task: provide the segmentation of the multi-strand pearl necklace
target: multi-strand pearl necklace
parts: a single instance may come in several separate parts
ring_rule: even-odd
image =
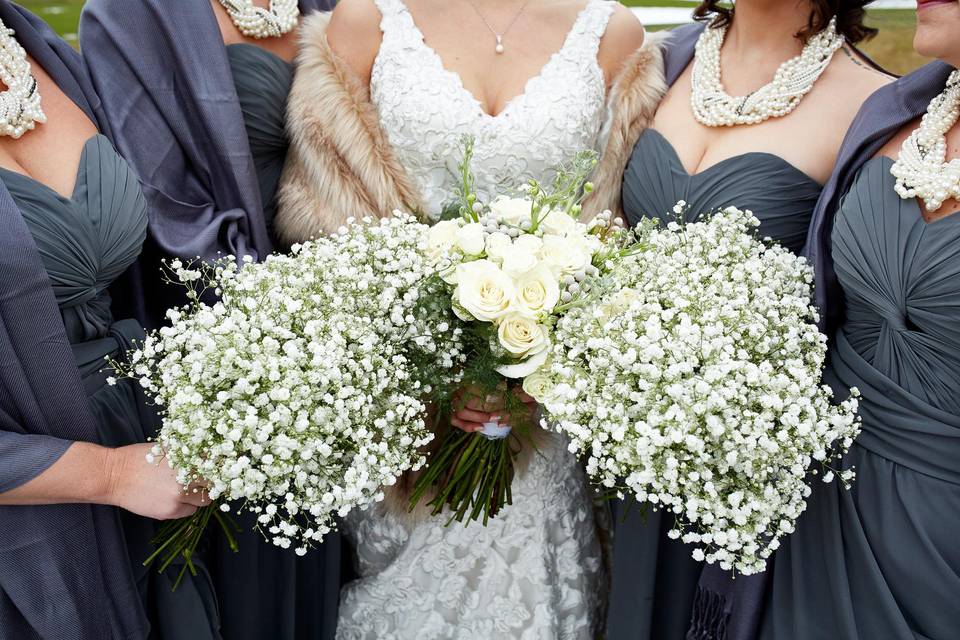
[[[794,110],[830,63],[833,55],[844,43],[844,37],[837,33],[835,17],[825,29],[808,40],[800,55],[783,63],[770,83],[746,96],[733,97],[726,94],[721,79],[721,49],[728,28],[706,28],[697,42],[693,69],[691,103],[696,120],[707,126],[717,127],[760,123],[770,118],[785,116]]]
[[[290,32],[296,27],[299,16],[298,0],[270,0],[268,9],[261,8],[254,5],[252,0],[219,0],[221,4],[226,10],[232,21],[239,31],[245,36],[260,39],[271,37],[278,37]]]
[[[960,198],[960,159],[946,160],[947,147],[946,134],[956,123],[960,114],[960,71],[954,71],[949,77],[944,91],[931,101],[918,129],[914,130],[902,145],[898,158],[891,169],[891,173],[896,179],[895,190],[902,199],[917,198],[922,200],[927,210],[931,212],[938,210],[946,199]]]
[[[14,37],[14,31],[9,29],[0,20],[0,79],[9,89],[0,93],[0,135],[10,136],[15,139],[35,128],[36,124],[46,122],[46,117],[41,106],[41,100],[36,79],[33,75],[26,52]]]

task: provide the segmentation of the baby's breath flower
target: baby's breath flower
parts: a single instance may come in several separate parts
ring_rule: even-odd
[[[536,385],[551,423],[570,438],[570,449],[581,455],[594,482],[621,493],[628,489],[637,499],[676,517],[669,536],[689,544],[694,558],[747,574],[764,570],[766,560],[792,530],[809,494],[808,471],[837,459],[849,447],[858,430],[856,393],[838,406],[831,403],[832,392],[820,382],[827,347],[811,305],[812,268],[785,249],[758,241],[752,233],[758,222],[751,214],[730,208],[696,224],[670,223],[666,229],[649,227],[638,232],[639,250],[612,267],[610,292],[560,318],[555,327],[548,371],[542,371]],[[673,212],[684,214],[686,203],[679,201]],[[835,474],[828,470],[822,479],[829,482]],[[850,469],[840,477],[849,482]]]

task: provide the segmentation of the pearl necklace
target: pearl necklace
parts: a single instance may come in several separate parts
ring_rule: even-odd
[[[895,190],[902,199],[921,198],[928,212],[937,211],[948,198],[960,198],[960,159],[945,161],[947,149],[946,134],[956,123],[960,114],[960,71],[954,71],[949,77],[944,91],[931,101],[918,129],[914,130],[902,145],[898,158],[891,169],[891,173],[896,179]]]
[[[727,32],[727,28],[706,28],[699,38],[696,47],[693,70],[691,103],[695,117],[702,124],[713,127],[761,123],[769,118],[785,116],[795,109],[829,64],[834,53],[844,44],[845,38],[836,32],[835,17],[823,31],[809,38],[800,55],[781,64],[771,82],[746,96],[731,97],[725,93],[721,79],[720,52]]]
[[[253,0],[218,0],[225,9],[236,27],[245,36],[260,39],[271,37],[279,37],[291,31],[296,27],[300,13],[297,0],[270,0],[268,9],[253,6]]]
[[[26,132],[35,128],[36,124],[46,122],[46,117],[43,111],[37,82],[32,73],[26,52],[14,37],[14,31],[9,28],[0,20],[0,79],[9,89],[0,93],[0,135],[6,135],[18,140]]]

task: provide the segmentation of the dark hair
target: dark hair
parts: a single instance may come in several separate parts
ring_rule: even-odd
[[[824,30],[835,15],[837,19],[837,32],[843,35],[849,43],[856,44],[875,35],[878,30],[864,25],[866,12],[865,7],[873,0],[809,0],[812,9],[807,26],[795,35],[805,42],[808,38]],[[698,21],[709,22],[711,27],[721,27],[729,25],[733,20],[734,9],[721,6],[721,0],[705,0],[695,9],[694,16]]]

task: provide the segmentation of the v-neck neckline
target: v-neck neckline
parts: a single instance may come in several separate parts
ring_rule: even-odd
[[[397,0],[407,16],[414,31],[418,37],[419,44],[427,51],[437,67],[445,76],[449,77],[463,95],[474,103],[480,115],[487,121],[496,121],[506,116],[516,104],[520,103],[530,95],[532,84],[543,78],[552,67],[569,48],[572,44],[574,36],[587,16],[588,12],[597,0],[588,0],[585,6],[579,11],[560,48],[553,53],[537,73],[526,80],[523,90],[506,101],[501,109],[496,113],[491,113],[485,108],[484,104],[471,90],[467,89],[459,72],[453,71],[446,66],[443,59],[437,51],[427,43],[424,35],[406,4],[403,0]]]

